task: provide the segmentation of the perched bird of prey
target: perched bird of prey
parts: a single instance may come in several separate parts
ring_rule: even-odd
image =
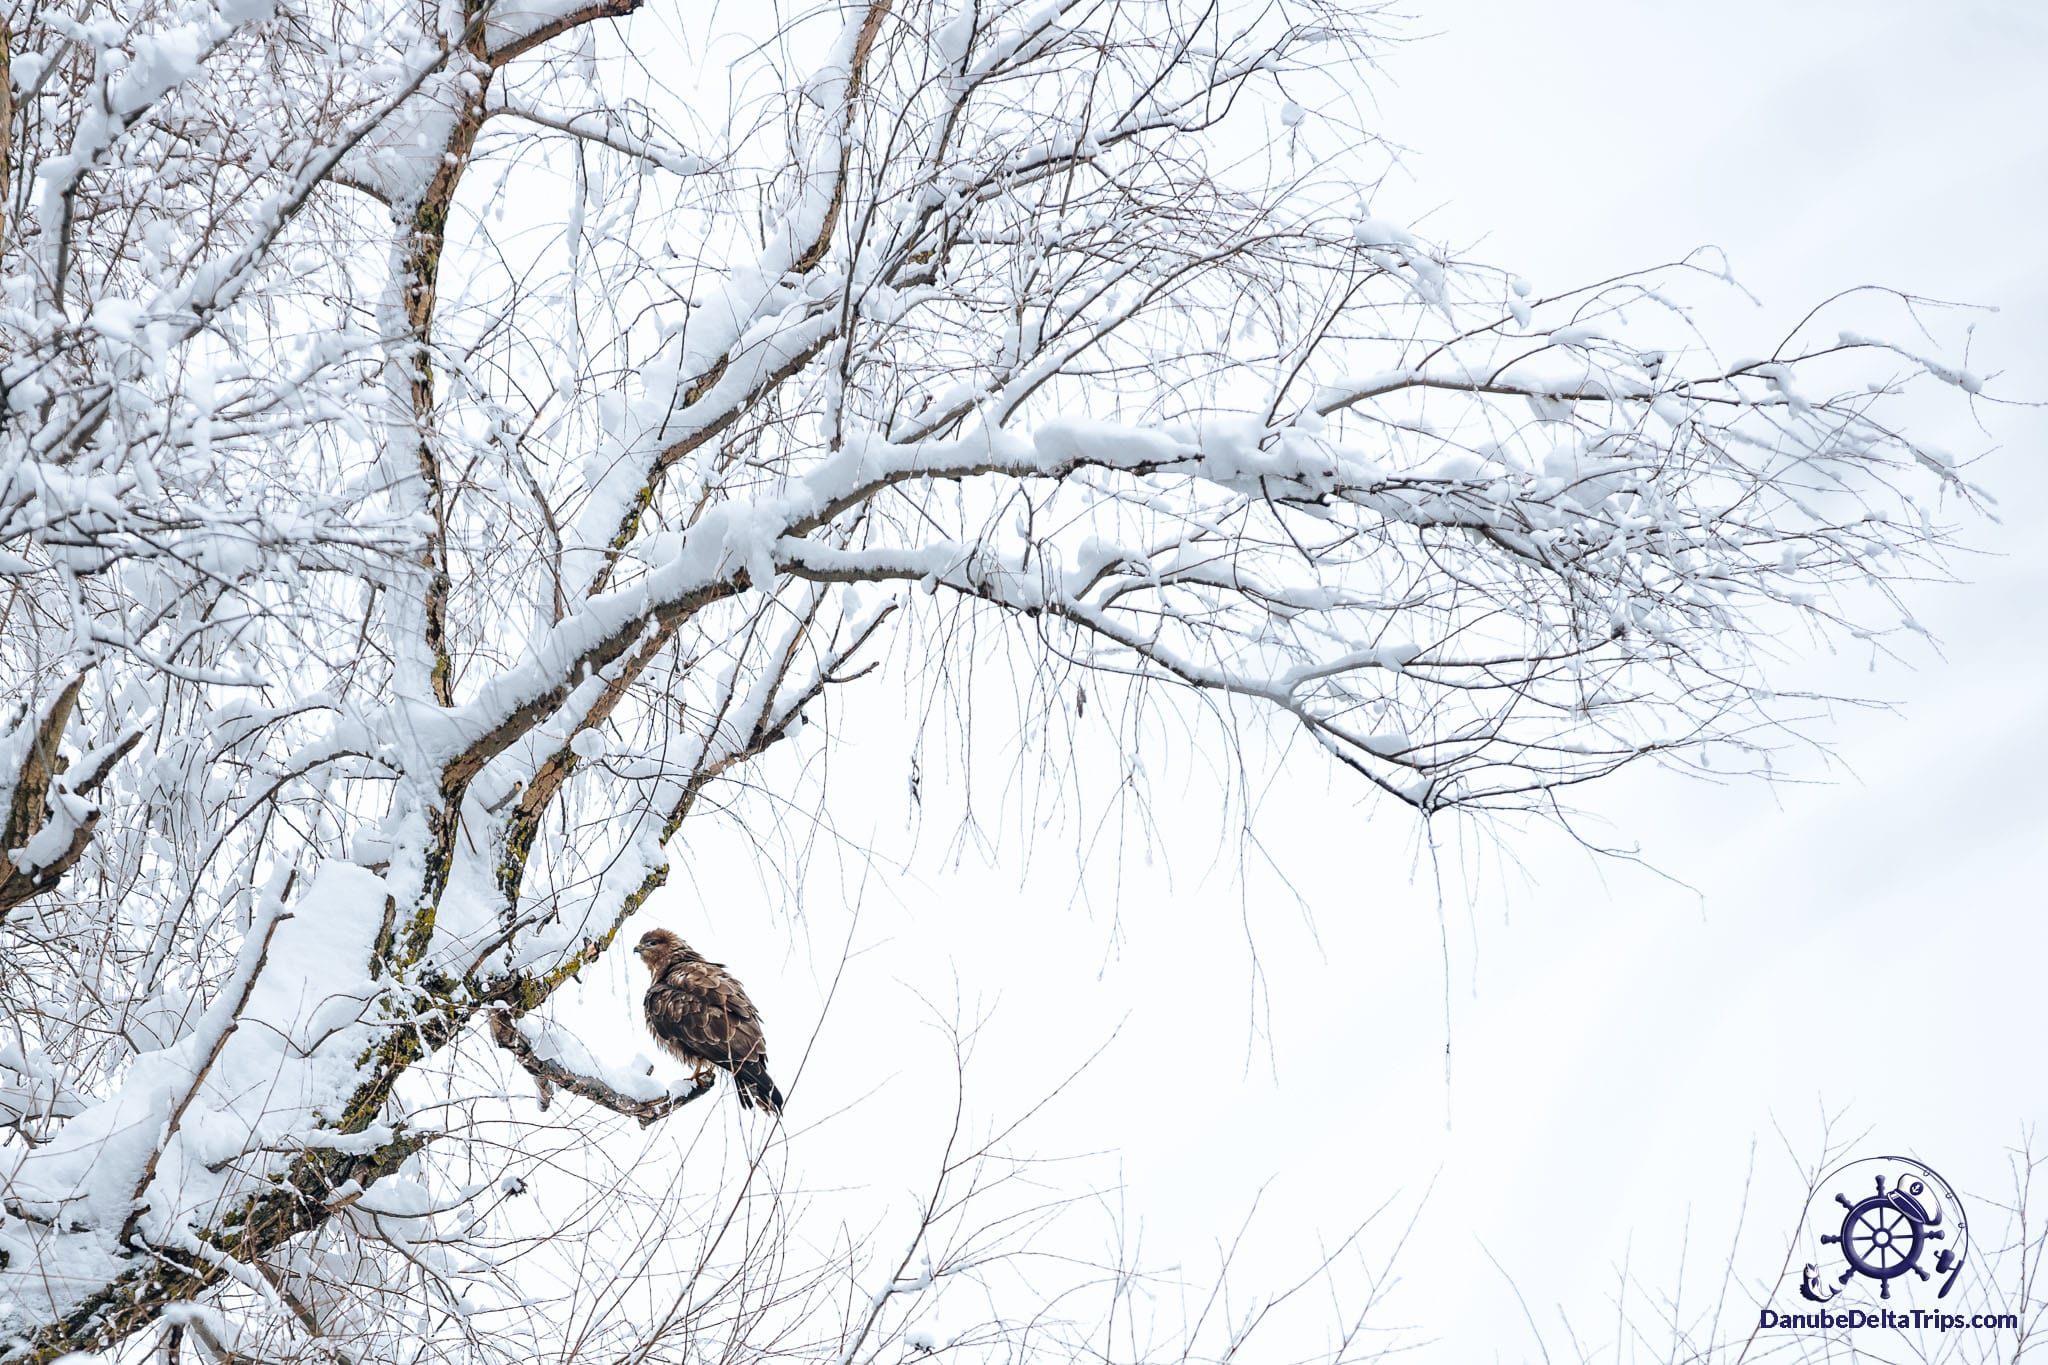
[[[713,1066],[730,1071],[742,1100],[770,1113],[781,1113],[784,1098],[769,1076],[760,1016],[741,985],[720,963],[709,962],[672,932],[654,928],[643,935],[634,949],[650,971],[652,979],[643,1001],[646,1025],[662,1047],[691,1069],[700,1085],[709,1083]]]

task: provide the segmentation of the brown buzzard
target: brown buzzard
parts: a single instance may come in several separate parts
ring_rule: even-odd
[[[642,936],[635,950],[650,970],[652,980],[643,1000],[646,1025],[663,1048],[691,1068],[700,1084],[709,1083],[713,1066],[730,1071],[743,1101],[779,1115],[784,1098],[768,1074],[766,1052],[759,1014],[739,982],[719,963],[709,962],[669,930],[653,929]]]

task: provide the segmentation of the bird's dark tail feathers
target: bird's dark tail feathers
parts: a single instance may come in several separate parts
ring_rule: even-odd
[[[785,1099],[768,1074],[765,1064],[758,1060],[748,1060],[733,1070],[734,1083],[743,1101],[754,1105],[767,1112],[780,1115]]]

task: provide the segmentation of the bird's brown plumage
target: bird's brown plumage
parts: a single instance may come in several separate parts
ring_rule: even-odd
[[[768,1075],[766,1051],[760,1016],[741,985],[721,964],[708,961],[672,932],[655,928],[642,936],[635,949],[653,977],[644,998],[645,1022],[658,1043],[705,1081],[714,1065],[731,1073],[742,1099],[772,1113],[780,1113],[784,1098]]]

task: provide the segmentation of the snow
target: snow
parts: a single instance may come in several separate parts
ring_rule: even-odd
[[[952,16],[935,31],[933,42],[940,61],[949,68],[958,68],[966,61],[975,27],[977,0],[960,0]]]
[[[488,8],[485,29],[487,45],[495,52],[589,7],[590,0],[497,0]]]
[[[1872,347],[1891,351],[1912,361],[1937,379],[1955,386],[1972,395],[1982,393],[1983,379],[1972,371],[1959,367],[1951,366],[1931,357],[1893,342],[1846,330],[1839,334],[1840,344],[1851,347]]]
[[[1169,464],[1188,459],[1197,452],[1186,443],[1163,432],[1104,422],[1062,418],[1043,423],[1035,434],[1034,443],[1041,468],[1049,472],[1061,467],[1087,462],[1127,468],[1151,464]]]
[[[257,23],[267,20],[275,13],[277,0],[216,0],[217,9],[223,19],[234,25]]]
[[[25,873],[57,864],[69,848],[78,829],[98,813],[97,808],[88,801],[60,790],[53,790],[48,797],[49,818],[40,830],[21,846],[8,852],[8,856],[16,868]]]
[[[1580,324],[1555,329],[1549,333],[1550,340],[1555,344],[1565,346],[1582,347],[1594,342],[1608,339],[1602,329],[1594,325]]]
[[[1409,231],[1395,224],[1368,215],[1360,218],[1353,224],[1352,237],[1354,243],[1363,246],[1411,247],[1417,241]]]
[[[225,1207],[270,1188],[265,1175],[286,1168],[298,1146],[328,1141],[317,1120],[334,1117],[360,1082],[359,1058],[383,1032],[376,1008],[387,992],[368,972],[372,946],[383,921],[386,887],[381,878],[347,863],[322,864],[288,911],[273,901],[247,941],[240,964],[193,1030],[168,1048],[138,1055],[113,1093],[84,1107],[46,1145],[7,1151],[1,1177],[15,1207],[43,1221],[15,1218],[0,1227],[0,1245],[10,1256],[0,1275],[0,1316],[9,1302],[37,1317],[59,1314],[130,1264],[118,1239],[137,1201],[148,1208],[135,1220],[138,1234],[155,1245],[192,1248],[197,1229],[214,1225]]]
[[[646,1059],[636,1055],[623,1065],[589,1049],[574,1033],[542,1017],[530,1015],[518,1022],[517,1026],[533,1045],[541,1059],[556,1061],[579,1075],[598,1080],[619,1094],[633,1100],[646,1101],[659,1100],[671,1094],[672,1084],[649,1075]]]
[[[23,93],[33,89],[40,81],[49,64],[49,58],[43,53],[29,50],[10,53],[9,76],[11,85],[16,92]]]
[[[132,341],[135,337],[137,324],[142,315],[142,308],[135,300],[105,295],[94,303],[90,316],[91,324],[105,336],[111,339]]]
[[[441,167],[443,153],[464,104],[475,97],[481,87],[479,73],[433,47],[424,44],[403,55],[401,71],[391,82],[400,91],[412,83],[413,72],[426,71],[417,88],[391,106],[374,111],[364,132],[342,161],[342,174],[348,181],[368,188],[400,212],[417,203]]]

